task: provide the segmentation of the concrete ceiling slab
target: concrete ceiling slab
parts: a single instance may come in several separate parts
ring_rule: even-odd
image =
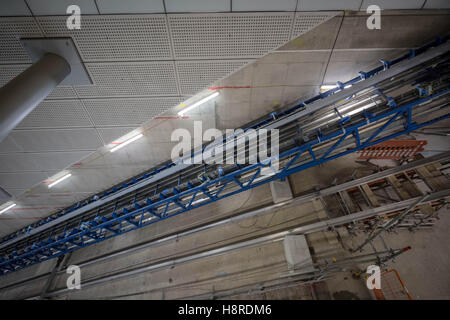
[[[324,0],[299,0],[297,6],[297,11],[306,11],[329,10],[359,10],[361,4],[361,0],[336,0],[332,1]]]
[[[231,4],[229,0],[165,0],[166,13],[183,12],[185,13],[190,12],[226,12],[231,11]]]
[[[81,14],[99,14],[94,0],[26,0],[34,16],[55,15],[66,15],[67,8],[71,5],[78,5],[81,10]]]
[[[232,7],[233,11],[295,11],[297,4],[297,0],[279,0],[275,1],[265,0],[232,0]]]
[[[423,7],[425,9],[449,9],[450,7],[450,2],[446,0],[426,0],[426,1]]]
[[[336,49],[359,48],[412,48],[420,46],[424,43],[432,40],[437,36],[441,36],[447,34],[450,29],[450,20],[447,15],[443,14],[423,15],[416,15],[410,16],[406,15],[384,14],[382,21],[381,30],[369,30],[366,26],[366,16],[350,16],[344,19],[335,47]]]
[[[164,7],[163,0],[154,0],[150,1],[146,0],[129,0],[125,1],[121,0],[95,0],[97,4],[100,14],[116,14],[145,13],[165,13]]]
[[[376,5],[380,7],[380,9],[384,10],[395,9],[421,9],[422,7],[425,2],[424,0],[363,0],[361,7],[361,10],[366,10],[368,6],[372,5]]]
[[[0,3],[0,16],[29,16],[32,14],[31,13],[26,4],[23,0],[2,0]]]

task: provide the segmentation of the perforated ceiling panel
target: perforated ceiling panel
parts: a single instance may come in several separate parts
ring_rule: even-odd
[[[0,163],[2,163],[1,170],[4,172],[33,171],[57,171],[66,167],[68,163],[72,163],[76,162],[81,158],[86,156],[90,153],[82,150],[77,152],[67,152],[63,153],[59,152],[51,153],[43,153],[23,154],[19,159],[14,155],[0,155]]]
[[[29,172],[25,173],[0,173],[0,185],[6,188],[13,193],[14,193],[12,189],[26,189],[34,185],[47,178],[49,174],[42,172]],[[19,193],[23,191],[21,190]]]
[[[297,12],[295,15],[294,24],[292,32],[291,39],[293,39],[309,31],[320,24],[335,16],[338,12]]]
[[[293,13],[243,13],[219,14],[174,14],[168,15],[175,57],[179,59],[212,58],[260,57],[269,51],[280,46],[289,40],[293,17]]]
[[[0,87],[2,86],[28,68],[32,64],[15,64],[11,65],[0,65]],[[46,99],[69,98],[75,98],[76,94],[72,87],[68,86],[57,86],[53,91]]]
[[[43,129],[39,130],[25,130],[13,131],[11,134],[15,142],[27,152],[65,151],[82,150],[90,150],[94,151],[102,145],[98,135],[95,129],[56,129],[52,130],[48,129]]]
[[[96,126],[115,126],[120,125],[124,126],[133,125],[137,126],[150,119],[166,111],[180,102],[180,98],[130,98],[126,99],[101,99],[83,100]]]
[[[159,96],[170,95],[178,95],[177,85],[174,66],[173,62],[159,61],[157,62],[112,63],[88,63],[87,68],[94,82],[95,86],[79,86],[75,88],[80,97],[100,97],[119,96],[142,95],[155,95]]]
[[[25,50],[22,46],[19,40],[22,37],[42,37],[42,34],[34,19],[30,17],[16,17],[12,18],[0,18],[0,62],[31,62]]]
[[[93,126],[80,100],[45,100],[24,119],[18,126],[18,128],[36,128],[79,127]]]
[[[38,20],[46,36],[56,37],[69,36],[73,38],[77,46],[84,61],[126,61],[167,59],[171,58],[170,45],[165,15],[135,15],[131,16],[123,15],[83,16],[83,27],[79,30],[68,30],[66,26],[66,17],[39,17]]]
[[[177,66],[177,70],[179,77],[180,87],[183,94],[194,94],[207,87],[216,81],[225,77],[251,61],[251,60],[220,60],[216,61],[180,61],[176,62]]]

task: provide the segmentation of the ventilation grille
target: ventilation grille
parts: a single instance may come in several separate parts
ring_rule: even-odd
[[[92,125],[83,107],[82,103],[78,100],[45,100],[34,110],[19,124],[18,128],[32,128],[45,127],[49,128],[56,127],[87,127]]]
[[[171,59],[170,45],[165,15],[149,15],[119,16],[110,15],[112,16],[84,16],[82,20],[82,28],[79,30],[68,30],[66,26],[66,17],[39,17],[39,22],[46,36],[56,37],[69,36],[73,37],[76,44],[84,61],[129,61],[159,59]]]
[[[216,58],[259,57],[271,50],[280,46],[289,40],[293,17],[293,13],[265,14],[252,14],[213,14],[169,15],[169,21],[173,42],[175,58]]]
[[[206,88],[217,80],[221,79],[248,63],[251,60],[232,60],[228,61],[185,61],[177,62],[177,71],[179,76],[179,80],[182,93],[187,95],[194,94]]]
[[[132,125],[137,126],[157,116],[178,104],[182,100],[179,98],[130,98],[128,99],[116,99],[112,100],[106,99],[102,99],[84,100],[87,109],[96,126],[125,126]]]
[[[20,43],[19,39],[23,37],[42,37],[42,34],[39,29],[33,18],[22,18],[0,18],[0,62],[31,62],[27,53]]]
[[[178,95],[175,72],[173,62],[168,62],[161,61],[157,62],[127,63],[91,63],[87,64],[87,68],[94,82],[95,86],[79,86],[75,88],[80,97],[102,97],[119,96],[142,95],[156,95],[160,96],[167,95]]]
[[[335,16],[339,12],[326,12],[308,13],[304,13],[298,12],[295,17],[294,22],[291,39],[293,39],[309,31],[315,27]]]

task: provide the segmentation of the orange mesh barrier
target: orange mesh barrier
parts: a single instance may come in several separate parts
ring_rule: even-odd
[[[359,159],[391,159],[396,160],[414,157],[415,154],[424,150],[423,146],[427,144],[427,140],[390,140],[364,149],[357,152],[360,154]]]
[[[404,283],[400,276],[396,270],[392,269],[393,270],[388,270],[381,273],[381,289],[373,289],[375,296],[377,300],[413,300]]]

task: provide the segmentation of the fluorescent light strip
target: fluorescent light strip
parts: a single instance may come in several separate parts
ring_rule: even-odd
[[[0,213],[1,214],[7,211],[17,205],[14,203],[11,204],[11,205],[1,210]]]
[[[67,174],[64,176],[58,179],[52,183],[48,185],[48,188],[50,188],[64,180],[68,178],[73,174],[70,173],[68,174]]]
[[[185,113],[193,109],[218,96],[219,94],[219,92],[217,90],[216,92],[202,99],[190,106],[186,108],[185,108],[178,112],[178,115],[182,116]]]
[[[114,152],[127,145],[130,143],[135,141],[144,136],[142,135],[144,134],[139,134],[130,139],[125,141],[111,149],[110,152]]]

